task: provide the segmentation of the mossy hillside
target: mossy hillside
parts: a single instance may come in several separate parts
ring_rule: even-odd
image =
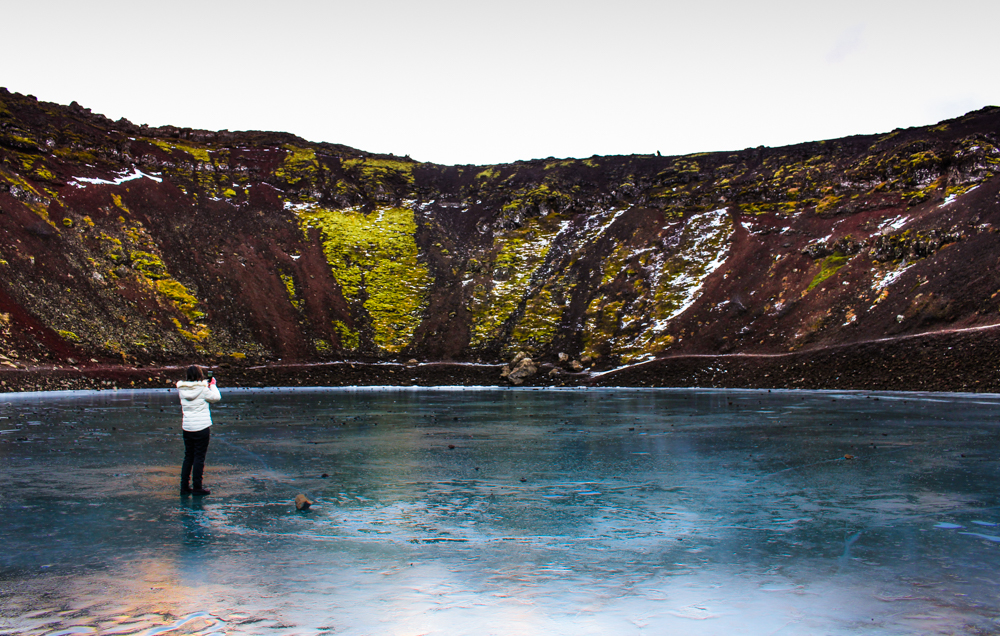
[[[21,176],[16,173],[0,168],[0,180],[6,183],[6,188],[10,193],[48,225],[58,230],[57,225],[49,218],[48,207],[52,200],[57,198],[55,194],[44,190],[40,191],[37,187]]]
[[[521,211],[533,212],[537,211],[544,214],[553,211],[559,211],[569,207],[573,200],[571,196],[559,190],[554,185],[544,182],[537,185],[516,190],[509,195],[509,199],[502,207],[502,212],[507,214]]]
[[[532,356],[547,352],[558,331],[566,307],[557,301],[552,288],[559,282],[551,282],[542,287],[538,292],[529,296],[524,304],[523,310],[515,325],[504,353],[507,357],[522,350]]]
[[[625,328],[634,327],[635,315],[646,307],[648,293],[648,258],[650,250],[647,245],[635,243],[635,236],[619,244],[601,261],[600,281],[584,315],[584,354],[596,358],[604,356],[619,356]]]
[[[546,263],[535,271],[535,278],[540,273],[546,277],[540,285],[529,286],[525,302],[507,344],[508,353],[518,350],[544,353],[557,335],[570,299],[579,292],[577,263],[599,249],[598,245],[607,240],[606,235],[632,207],[620,201],[611,207],[595,209],[584,222],[570,222],[568,215],[545,218],[552,232],[551,247],[545,257]],[[622,292],[631,300],[640,298],[645,280],[637,272],[646,265],[652,251],[649,246],[628,240],[615,246],[611,253],[601,259],[600,282],[603,292],[617,298]],[[594,336],[603,343],[609,341],[621,322],[610,310],[603,313],[598,321],[601,329],[613,321],[612,334],[601,334]],[[613,292],[607,291],[620,274],[625,282]],[[666,209],[662,214],[669,219],[681,213]],[[593,348],[588,350],[593,357],[608,353],[607,349],[599,352]],[[641,312],[644,305],[640,302],[629,309]],[[603,306],[603,295],[592,308]],[[585,328],[582,333],[585,342],[590,335]],[[618,301],[619,309],[627,303]]]
[[[97,356],[112,356],[126,362],[156,354],[191,352],[184,331],[204,341],[206,334],[201,327],[184,326],[188,317],[180,315],[183,331],[176,329],[163,317],[156,319],[156,306],[176,308],[175,301],[194,319],[192,300],[184,288],[157,289],[170,277],[151,239],[139,222],[101,214],[99,225],[88,217],[67,216],[76,222],[64,225],[59,255],[47,257],[47,263],[59,263],[52,274],[38,270],[21,272],[17,279],[7,281],[14,289],[27,288],[33,291],[32,312],[64,340]],[[74,285],[79,280],[87,281],[86,285]]]
[[[350,182],[354,184],[358,191],[367,201],[384,204],[412,195],[415,182],[413,172],[420,164],[410,161],[367,157],[365,158],[348,159],[341,162],[341,167]],[[344,187],[349,192],[349,185]]]
[[[0,167],[24,180],[33,190],[0,181],[5,206],[40,205],[52,210],[58,233],[8,212],[11,241],[0,250],[10,265],[2,270],[23,304],[46,325],[80,337],[79,348],[130,355],[140,349],[187,355],[201,337],[204,351],[231,332],[241,339],[223,350],[267,357],[368,355],[379,352],[369,302],[369,276],[338,325],[317,328],[296,311],[268,312],[269,326],[256,313],[274,298],[246,307],[226,295],[273,275],[279,302],[302,303],[306,282],[317,298],[341,291],[331,280],[302,280],[307,269],[282,269],[267,252],[301,253],[299,234],[288,232],[290,211],[299,205],[344,209],[353,204],[369,214],[393,205],[420,206],[417,242],[427,250],[427,265],[442,276],[432,297],[447,299],[448,320],[443,306],[423,309],[426,325],[458,325],[443,337],[414,339],[406,355],[493,359],[518,348],[549,357],[554,342],[574,356],[580,342],[605,356],[601,365],[641,360],[666,348],[703,351],[753,345],[785,350],[799,326],[823,324],[830,342],[886,327],[904,332],[920,322],[893,322],[912,303],[914,283],[933,272],[922,299],[941,296],[941,272],[965,271],[968,279],[996,289],[988,268],[979,276],[970,250],[989,251],[997,219],[987,204],[1000,157],[995,150],[1000,112],[981,113],[982,121],[792,146],[673,157],[644,156],[528,161],[492,166],[437,166],[306,142],[285,134],[143,129],[21,99],[4,127],[25,141],[0,142]],[[682,229],[690,219],[724,207],[749,213],[730,267],[734,275],[719,285],[687,287],[682,273],[667,286],[670,257],[683,248]],[[521,231],[548,216],[571,222],[539,264],[527,263],[529,278],[498,264],[541,235]],[[849,252],[852,287],[831,286],[846,270],[813,287],[804,301],[799,298],[820,272],[830,272],[837,245],[804,253],[816,237],[849,235],[864,247]],[[116,179],[134,167],[165,180],[49,188],[76,174]],[[221,238],[255,246],[231,269],[213,254]],[[186,244],[177,236],[200,226],[211,215],[225,230]],[[193,301],[211,302],[219,333],[206,336],[198,316],[181,312],[205,308]],[[722,327],[703,328],[698,322],[716,310],[733,322],[733,339],[719,338]],[[164,245],[191,245],[190,257],[176,262],[191,268],[171,273]],[[692,301],[691,309],[671,318],[659,315],[672,295]],[[935,226],[968,238],[939,256],[952,239],[926,233]],[[465,328],[481,328],[479,345],[464,348]],[[872,285],[886,284],[876,292],[867,289],[863,263],[874,260]],[[184,288],[159,290],[157,281],[179,280]],[[724,304],[728,293],[740,293],[740,308]],[[135,222],[151,224],[148,245]],[[699,278],[690,262],[675,267]],[[865,307],[886,292],[877,312]],[[306,240],[324,240],[322,232],[310,232]],[[995,316],[997,301],[983,305]],[[984,320],[965,313],[969,325]]]
[[[621,328],[621,315],[624,301],[610,299],[601,295],[596,295],[590,302],[584,315],[584,323],[582,332],[583,346],[582,354],[597,359],[610,356],[616,348],[614,341]]]
[[[708,277],[725,262],[733,229],[731,217],[726,209],[694,214],[673,228],[668,236],[657,243],[649,245],[620,244],[602,264],[602,279],[585,314],[584,333],[584,353],[593,356],[610,356],[626,363],[647,358],[674,342],[674,336],[669,333],[671,322],[696,302]]]
[[[212,163],[212,159],[208,149],[204,147],[181,141],[171,141],[153,138],[145,138],[146,141],[158,147],[168,153],[172,153],[176,151],[189,155],[194,161],[204,163]]]
[[[654,300],[651,317],[654,328],[676,317],[696,300],[707,277],[725,262],[733,229],[732,220],[727,209],[720,209],[693,215],[683,224],[676,247],[668,251],[661,252],[663,259],[653,261],[653,275],[649,285]]]
[[[143,139],[175,157],[184,158],[180,162],[163,166],[163,171],[179,183],[186,184],[193,194],[200,192],[210,197],[218,197],[224,188],[219,182],[221,171],[228,167],[229,151],[225,148],[208,147],[185,141],[147,138]]]
[[[112,236],[102,230],[97,236],[101,251],[90,254],[91,262],[103,269],[103,276],[112,280],[120,277],[125,270],[119,268],[128,265],[138,280],[186,318],[189,326],[185,326],[174,318],[179,333],[203,346],[211,334],[207,326],[199,322],[206,316],[197,298],[187,287],[171,276],[154,241],[141,222],[127,220],[119,216],[119,226]],[[151,333],[145,339],[156,339]],[[121,198],[115,201],[121,206]]]
[[[561,218],[554,215],[529,217],[521,226],[495,234],[493,249],[496,257],[484,268],[492,274],[489,279],[476,286],[469,307],[472,314],[472,322],[470,346],[474,348],[483,346],[504,336],[504,325],[519,308],[527,296],[529,286],[536,271],[545,261],[554,238],[562,227]]]
[[[282,148],[287,151],[282,163],[274,172],[274,176],[290,185],[303,185],[303,183],[311,183],[316,181],[319,170],[319,164],[315,150],[311,148],[305,148],[285,143]]]
[[[410,345],[427,305],[428,291],[433,281],[428,268],[420,253],[414,237],[417,228],[413,211],[406,208],[379,208],[367,215],[357,209],[333,210],[307,206],[297,211],[303,229],[320,228],[326,258],[346,300],[365,312],[370,320],[373,344],[381,352],[398,353]],[[351,340],[350,334],[340,334]]]

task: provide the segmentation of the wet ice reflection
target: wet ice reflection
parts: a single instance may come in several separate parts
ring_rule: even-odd
[[[1000,560],[996,396],[675,390],[608,390],[590,391],[385,389],[381,390],[229,390],[216,408],[206,481],[215,494],[200,500],[177,496],[181,446],[175,395],[165,391],[6,396],[0,407],[3,498],[0,630],[16,634],[325,633],[472,633],[518,634],[643,633],[970,633],[1000,630],[996,585]],[[291,499],[301,491],[317,502],[309,512],[297,512]]]

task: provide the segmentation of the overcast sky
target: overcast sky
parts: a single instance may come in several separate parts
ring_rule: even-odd
[[[474,0],[356,0],[263,2],[216,0],[156,2],[3,0],[3,57],[0,86],[56,103],[78,102],[113,119],[211,129],[288,131],[313,141],[325,141],[446,164],[484,164],[535,158],[662,152],[668,154],[780,145],[927,124],[1000,102],[1000,67],[996,31],[1000,23],[999,0],[826,0],[668,0],[547,0],[478,2]]]

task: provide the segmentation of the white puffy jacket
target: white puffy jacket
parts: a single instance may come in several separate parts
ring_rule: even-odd
[[[198,431],[210,427],[212,423],[209,407],[209,403],[214,403],[221,400],[221,395],[216,385],[210,385],[207,380],[195,381],[182,380],[177,382],[183,416],[182,428],[186,431]]]

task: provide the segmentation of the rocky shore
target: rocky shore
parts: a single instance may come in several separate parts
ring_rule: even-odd
[[[408,386],[647,387],[689,387],[980,392],[1000,392],[1000,369],[995,361],[1000,359],[1000,327],[955,330],[783,354],[688,355],[663,357],[640,364],[609,370],[580,367],[577,360],[566,360],[562,364],[536,363],[521,358],[505,365],[445,362],[376,362],[280,363],[244,366],[224,363],[212,368],[222,387]],[[154,388],[171,387],[183,374],[183,366],[127,366],[94,363],[78,365],[0,366],[0,389],[4,392]],[[535,369],[526,374],[526,365]]]

